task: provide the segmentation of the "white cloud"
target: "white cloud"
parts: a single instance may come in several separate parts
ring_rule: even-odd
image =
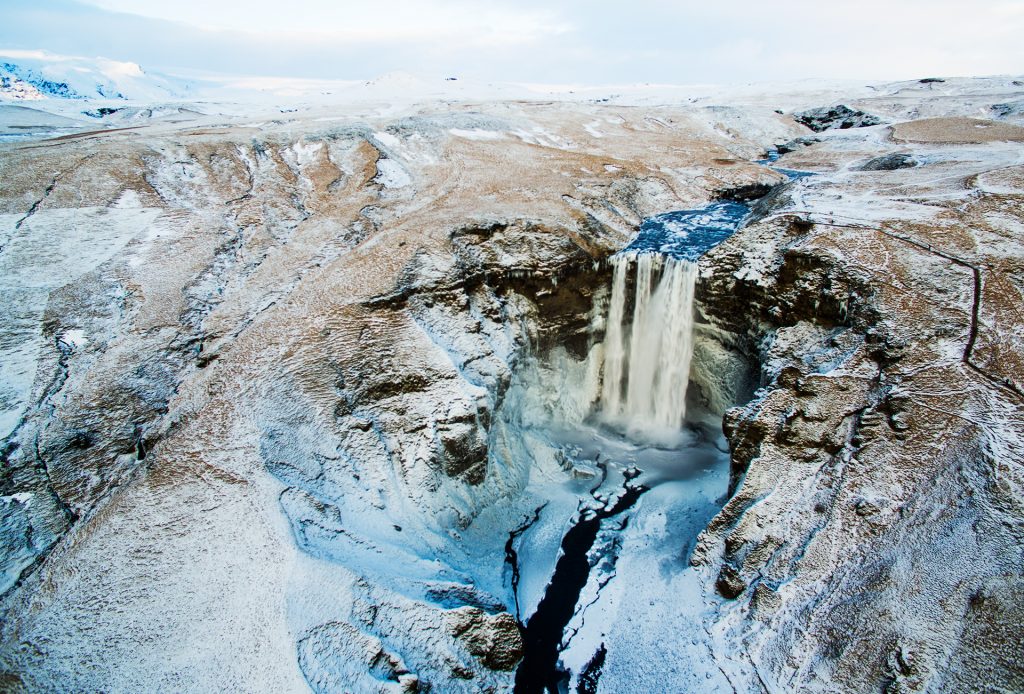
[[[44,48],[73,55],[103,55],[157,69],[180,69],[324,79],[366,79],[397,70],[508,81],[589,84],[644,82],[683,83],[778,81],[813,77],[879,80],[949,75],[1020,73],[1024,68],[1019,36],[1024,35],[1024,1],[1013,0],[860,0],[856,3],[827,3],[820,0],[733,1],[683,0],[381,0],[374,2],[347,0],[173,0],[34,0],[4,8],[0,42],[25,49]]]
[[[298,38],[305,36],[362,44],[401,41],[452,43],[469,46],[487,44],[516,45],[534,42],[570,31],[572,25],[549,10],[539,9],[525,11],[515,6],[492,2],[471,2],[467,0],[390,0],[386,2],[332,2],[328,0],[293,0],[287,3],[273,0],[238,1],[180,0],[170,3],[141,0],[88,0],[89,4],[108,10],[185,23],[211,31],[239,31],[254,34]]]

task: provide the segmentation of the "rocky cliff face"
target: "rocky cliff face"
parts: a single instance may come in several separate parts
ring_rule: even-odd
[[[749,162],[808,131],[762,105],[738,110],[519,104],[420,107],[398,118],[367,115],[174,125],[3,147],[1,283],[10,301],[0,312],[3,442],[0,660],[5,688],[31,690],[506,691],[523,651],[505,542],[538,508],[529,485],[555,484],[573,473],[531,447],[517,403],[529,396],[548,408],[574,408],[572,379],[597,338],[592,317],[609,280],[604,258],[624,245],[644,217],[780,184],[783,174]],[[970,689],[989,676],[1010,690],[1022,686],[1012,644],[1019,619],[1020,532],[1020,330],[1022,177],[1015,146],[1002,143],[893,142],[880,126],[837,132],[786,156],[781,164],[822,172],[775,190],[759,209],[763,218],[702,259],[693,393],[711,414],[723,413],[732,451],[733,497],[704,533],[692,557],[706,585],[706,628],[716,665],[737,691]],[[896,147],[913,151],[915,169],[856,171]],[[900,121],[896,105],[852,104]]]
[[[693,120],[651,123],[640,112],[605,113],[606,143],[582,142],[578,111],[501,114],[450,112],[326,128],[312,120],[276,127],[191,129],[85,138],[6,149],[4,277],[21,296],[5,316],[5,346],[18,370],[4,404],[9,425],[4,452],[4,663],[10,683],[27,689],[168,686],[339,690],[410,691],[432,685],[450,691],[501,689],[509,682],[522,645],[506,614],[512,604],[502,547],[521,510],[531,460],[499,411],[518,361],[554,348],[586,351],[593,291],[606,283],[600,259],[624,243],[641,217],[706,199],[711,189],[688,168],[700,161],[702,178],[730,163],[714,180],[748,183],[778,175],[735,161],[734,149],[753,154],[758,144],[707,141]],[[663,151],[656,163],[646,161],[651,147]]]
[[[921,151],[946,178],[938,186],[930,174],[863,173],[823,182],[833,200],[867,194],[881,199],[904,194],[904,207],[873,216],[871,206],[818,213],[790,199],[787,212],[756,223],[704,258],[703,310],[709,324],[733,337],[734,350],[760,365],[760,388],[748,405],[727,411],[724,424],[731,443],[735,494],[705,532],[693,557],[721,599],[710,627],[728,646],[721,661],[739,691],[971,691],[988,683],[1012,690],[1024,685],[1014,652],[1018,637],[1021,528],[1022,396],[1017,358],[1008,349],[1009,335],[1019,331],[1021,228],[1024,168],[978,165],[978,151]]]

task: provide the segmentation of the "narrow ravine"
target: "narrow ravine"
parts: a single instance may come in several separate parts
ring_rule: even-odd
[[[515,541],[538,520],[545,506],[541,505],[535,511],[532,517],[528,519],[520,526],[510,532],[505,544],[505,560],[511,571],[511,587],[515,602],[515,618],[521,622],[521,610],[518,597],[520,576],[519,567],[519,559],[515,547]]]
[[[557,693],[570,674],[557,667],[564,630],[575,613],[580,594],[587,582],[590,572],[588,554],[593,546],[603,521],[618,515],[631,508],[648,488],[641,484],[632,484],[641,471],[633,469],[626,471],[622,494],[604,508],[597,510],[587,509],[580,511],[580,517],[562,539],[561,552],[552,578],[543,598],[525,628],[524,640],[525,656],[517,671],[515,689],[516,694],[528,694],[545,691]]]

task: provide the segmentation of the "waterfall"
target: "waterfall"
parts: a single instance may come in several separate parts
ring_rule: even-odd
[[[618,255],[613,258],[613,282],[606,327],[601,398],[602,416],[606,422],[624,430],[633,437],[657,443],[668,443],[677,439],[685,416],[685,400],[693,348],[693,302],[697,265],[687,260],[650,252]],[[635,277],[631,317],[627,318],[627,278],[635,267]]]
[[[612,292],[606,324],[606,330],[601,400],[604,405],[605,415],[611,418],[621,416],[621,388],[623,376],[623,366],[626,359],[626,344],[624,340],[623,327],[625,308],[626,278],[629,264],[616,257],[613,261],[613,275]]]

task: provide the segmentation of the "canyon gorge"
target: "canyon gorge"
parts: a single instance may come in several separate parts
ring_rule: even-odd
[[[629,692],[1024,692],[1020,639],[1024,597],[1024,84],[1010,77],[886,83],[854,90],[825,85],[698,95],[367,101],[290,110],[197,103],[117,109],[55,133],[54,114],[2,104],[20,120],[0,143],[0,435],[2,439],[0,685],[2,691]]]

